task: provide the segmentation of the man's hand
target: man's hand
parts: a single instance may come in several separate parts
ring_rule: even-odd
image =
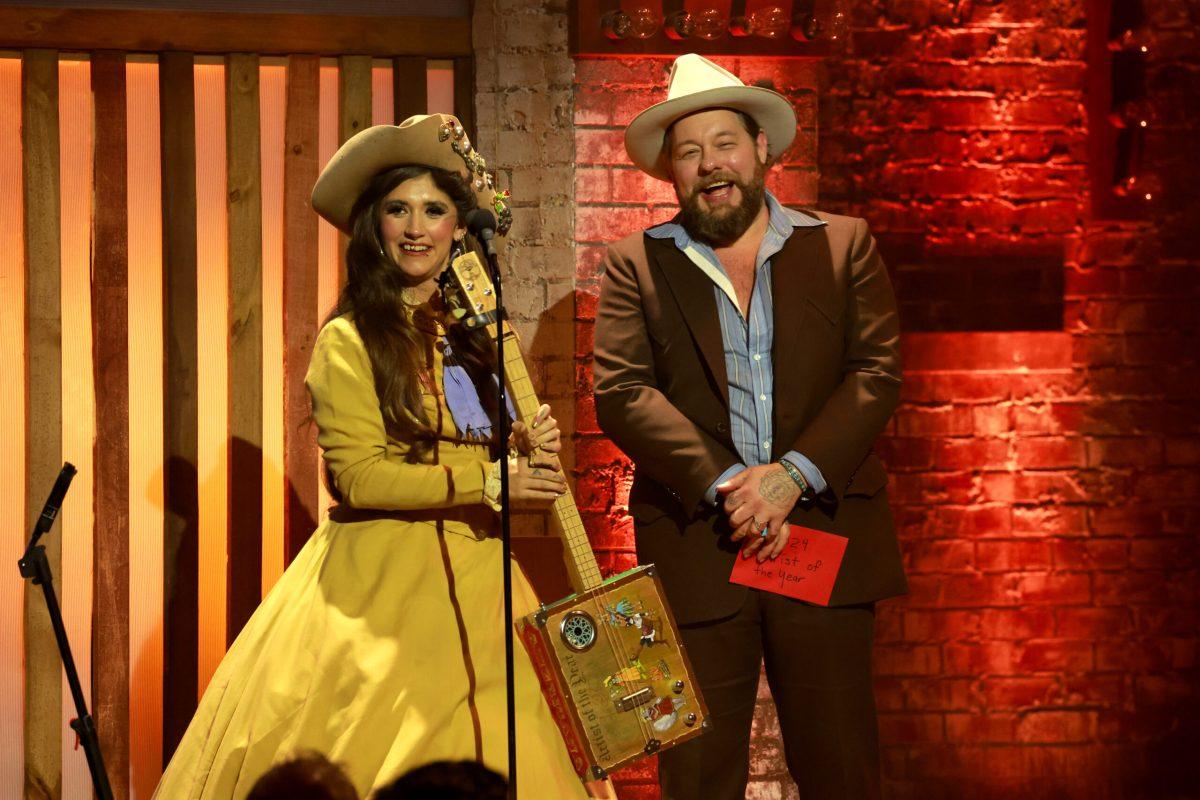
[[[734,531],[731,537],[735,542],[748,537],[752,540],[742,549],[743,557],[749,557],[757,552],[759,561],[777,557],[783,550],[789,538],[789,529],[786,519],[800,497],[802,491],[781,465],[774,463],[768,465],[749,467],[715,488],[724,497],[723,508]]]

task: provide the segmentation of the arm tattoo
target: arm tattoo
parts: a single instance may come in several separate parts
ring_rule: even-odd
[[[785,506],[792,501],[798,487],[785,472],[770,471],[764,476],[759,485],[759,495],[766,501],[777,506]]]

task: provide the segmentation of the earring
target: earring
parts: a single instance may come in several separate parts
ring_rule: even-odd
[[[465,245],[462,238],[455,238],[451,250],[449,259],[451,263],[465,252]]]

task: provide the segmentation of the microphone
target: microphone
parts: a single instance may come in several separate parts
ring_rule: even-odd
[[[496,218],[492,212],[484,208],[476,208],[468,213],[465,220],[468,231],[482,243],[489,259],[494,259],[496,255],[493,241],[496,227]]]
[[[35,532],[44,533],[50,529],[61,507],[68,489],[77,470],[70,462],[64,462],[64,465],[52,489],[35,526]]]

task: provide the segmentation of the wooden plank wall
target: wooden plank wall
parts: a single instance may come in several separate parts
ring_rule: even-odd
[[[124,51],[94,50],[89,54],[93,127],[90,309],[90,376],[95,392],[92,492],[91,622],[74,621],[91,639],[73,642],[77,655],[90,646],[90,697],[115,795],[121,799],[149,797],[140,746],[158,748],[158,735],[141,742],[131,728],[146,719],[145,698],[161,696],[161,763],[165,765],[186,728],[204,686],[199,674],[200,572],[201,425],[198,324],[214,312],[199,305],[197,157],[196,57],[184,51],[157,53],[159,163],[161,244],[162,318],[130,320],[133,242],[145,242],[145,165],[136,170],[126,119],[139,120],[125,82],[133,65]],[[328,310],[318,305],[318,222],[308,203],[319,168],[319,108],[337,110],[337,145],[371,123],[429,112],[423,54],[375,60],[361,54],[337,58],[337,98],[320,98],[321,59],[310,55],[288,57],[282,161],[282,283],[284,363],[265,363],[265,285],[266,209],[260,77],[268,67],[258,54],[229,54],[224,57],[228,293],[222,313],[228,321],[227,491],[223,511],[227,525],[224,622],[227,644],[232,642],[263,597],[264,531],[265,407],[282,408],[285,514],[282,553],[289,563],[319,521],[319,461],[303,380],[321,316]],[[60,129],[59,51],[40,49],[21,53],[21,107],[1,110],[21,116],[24,295],[0,300],[21,304],[24,315],[24,505],[13,522],[29,530],[63,461],[63,343],[83,334],[63,324],[60,188]],[[11,636],[24,644],[24,682],[0,691],[19,692],[25,712],[17,739],[22,742],[23,786],[0,785],[0,795],[60,799],[64,792],[63,764],[84,757],[66,746],[59,656],[40,594],[27,591],[22,627]],[[146,375],[158,372],[130,362],[131,344],[143,329],[162,330],[162,385],[151,392],[162,404],[162,532],[131,531],[131,507],[158,496],[158,486],[131,485],[131,431],[146,423],[129,411]],[[130,610],[133,596],[143,605],[145,585],[131,585],[131,573],[145,573],[144,552],[130,552],[136,541],[162,541],[161,562],[152,554],[162,581],[160,609],[162,670],[139,670],[147,643],[144,626],[131,646]],[[62,574],[61,536],[44,539],[56,579]],[[264,396],[265,372],[282,374],[282,396]],[[459,59],[454,90],[469,91],[469,62]],[[461,95],[455,108],[469,127],[475,117]],[[150,693],[138,681],[160,684]]]
[[[256,55],[230,55],[226,61],[226,97],[228,209],[229,317],[229,410],[228,553],[237,555],[228,561],[228,584],[227,643],[232,643],[261,598],[262,539],[263,381],[246,378],[263,374],[263,292],[259,72],[259,60]]]
[[[164,400],[164,501],[166,513],[164,527],[164,764],[169,760],[195,709],[197,697],[198,623],[198,434],[196,184],[194,59],[191,53],[165,53],[160,57],[161,157],[163,230]]]
[[[30,531],[62,465],[62,352],[58,90],[58,54],[52,50],[26,51],[22,71],[22,144],[24,172],[26,359],[26,490],[24,530]],[[25,606],[25,728],[24,733],[25,797],[58,798],[61,792],[61,671],[58,651],[40,588],[27,584]],[[48,536],[43,539],[52,575],[61,575],[61,537]]]
[[[96,430],[94,453],[94,544],[92,662],[92,702],[98,737],[105,743],[104,757],[115,799],[124,800],[129,796],[129,694],[130,688],[129,639],[129,425],[127,177],[125,54],[99,51],[91,56],[91,75],[94,100],[94,194],[91,298]]]
[[[317,330],[317,217],[311,210],[310,195],[318,174],[318,147],[319,59],[309,56],[292,56],[288,62],[284,168],[284,415],[284,441],[286,476],[285,527],[286,563],[290,563],[311,534],[318,515],[317,507],[319,470],[315,433],[309,424],[310,402],[304,382]]]

